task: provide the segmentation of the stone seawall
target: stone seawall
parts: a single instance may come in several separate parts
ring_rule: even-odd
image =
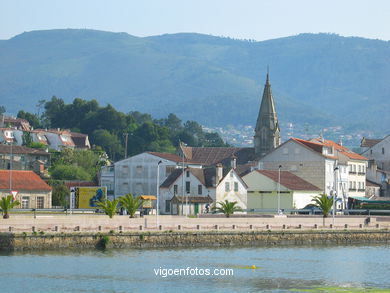
[[[82,233],[60,234],[26,234],[0,233],[0,250],[7,251],[39,250],[72,249],[86,249],[103,247],[112,248],[164,248],[187,247],[207,247],[230,246],[257,246],[290,245],[331,244],[359,244],[390,243],[390,231],[386,230],[326,231],[323,230],[319,231],[222,231],[176,232],[148,232],[126,233]]]

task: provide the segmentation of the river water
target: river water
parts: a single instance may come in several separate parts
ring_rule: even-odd
[[[0,292],[26,293],[33,292],[149,292],[310,292],[390,292],[390,246],[386,245],[376,246],[344,246],[278,247],[224,248],[144,250],[107,250],[65,251],[22,253],[4,253],[0,255]],[[206,275],[208,269],[210,274]],[[222,276],[217,274],[227,274]]]

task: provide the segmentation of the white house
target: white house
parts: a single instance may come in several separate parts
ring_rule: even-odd
[[[389,135],[382,139],[369,139],[363,138],[361,144],[364,149],[363,155],[369,159],[368,167],[367,172],[367,179],[377,184],[381,185],[380,196],[390,196],[390,135]]]
[[[349,196],[364,196],[366,179],[365,172],[367,164],[367,159],[332,141],[320,138],[309,141],[295,138],[291,138],[270,153],[260,159],[258,169],[271,170],[278,170],[289,171],[316,186],[324,193],[331,195],[335,192],[343,201],[345,207]]]
[[[131,192],[134,195],[157,195],[157,187],[174,171],[178,168],[181,168],[183,164],[183,159],[175,154],[152,152],[146,152],[139,154],[117,162],[114,165],[113,176],[115,196],[121,196]],[[197,165],[185,160],[184,163],[185,166],[190,164],[193,167],[197,167]],[[157,186],[157,177],[159,178],[159,182]],[[106,175],[107,171],[103,173]],[[159,171],[157,176],[157,171]]]
[[[238,206],[245,210],[247,206],[246,191],[247,187],[245,183],[233,168],[224,172],[222,165],[220,163],[215,167],[199,168],[185,168],[184,173],[182,169],[175,170],[160,186],[160,212],[167,214],[198,214],[204,212],[207,204],[215,204],[221,201],[227,200],[231,202],[236,201]]]
[[[321,191],[318,187],[287,171],[280,171],[268,170],[255,170],[242,177],[248,188],[248,194],[247,199],[248,210],[255,209],[278,209],[278,194],[279,192],[280,205],[280,209],[301,209],[312,203],[313,197],[318,195]],[[280,176],[280,187],[279,184],[279,174]]]

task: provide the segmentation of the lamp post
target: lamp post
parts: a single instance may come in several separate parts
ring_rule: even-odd
[[[159,167],[162,162],[162,160],[160,160],[157,165],[157,194],[156,211],[156,224],[158,230],[159,224]]]
[[[12,151],[13,141],[11,141],[10,146],[10,164],[9,181],[9,190],[11,196],[12,194],[12,167],[13,155]]]
[[[278,172],[278,202],[277,213],[280,214],[280,183],[281,171],[282,165],[279,165]]]
[[[338,195],[337,188],[337,172],[339,169],[337,165],[336,166],[334,169],[334,184],[333,201],[333,211],[332,215],[333,219],[333,227],[335,224],[335,215],[336,203],[337,193]]]

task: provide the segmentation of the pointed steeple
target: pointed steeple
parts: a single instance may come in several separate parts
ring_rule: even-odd
[[[267,75],[260,108],[255,130],[254,142],[255,148],[255,153],[258,158],[262,157],[271,151],[275,148],[280,145],[280,132],[274,100],[272,93],[271,85],[269,81],[269,68],[267,68]]]

